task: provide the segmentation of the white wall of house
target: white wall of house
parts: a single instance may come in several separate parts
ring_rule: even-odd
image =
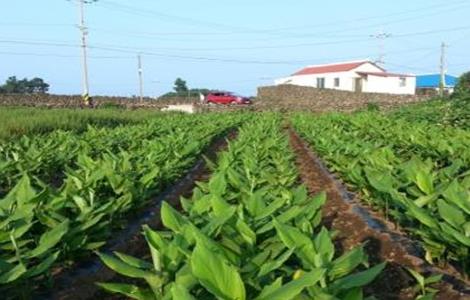
[[[286,77],[275,80],[275,85],[288,84],[311,87],[317,87],[317,78],[324,78],[324,84],[323,88],[350,91],[356,91],[356,80],[361,79],[362,91],[365,92],[387,93],[396,94],[414,94],[416,85],[416,77],[406,77],[406,82],[405,86],[400,86],[400,81],[399,77],[386,77],[367,75],[369,76],[361,76],[356,72],[382,72],[384,71],[375,65],[370,63],[365,63],[350,71],[344,72],[335,72],[318,74],[296,75]]]
[[[352,91],[353,87],[353,82],[352,75],[348,72],[335,72],[337,73],[313,74],[303,75],[299,75],[291,76],[275,80],[275,85],[286,84],[290,84],[302,86],[313,87],[317,87],[317,78],[324,78],[324,88],[341,90]],[[335,86],[335,78],[339,78],[339,86]]]
[[[416,82],[416,77],[412,76],[403,77],[395,76],[386,76],[388,77],[380,76],[374,76],[369,74],[363,80],[363,91],[366,92],[378,93],[401,94],[406,94],[411,95],[415,94]]]

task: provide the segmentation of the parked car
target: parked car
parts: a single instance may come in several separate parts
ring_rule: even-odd
[[[249,98],[238,95],[234,93],[228,92],[211,92],[205,98],[207,103],[220,104],[251,104],[251,100]]]

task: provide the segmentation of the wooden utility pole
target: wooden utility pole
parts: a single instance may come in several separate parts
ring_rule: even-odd
[[[444,41],[443,43],[442,41],[441,47],[440,66],[440,74],[439,93],[440,97],[443,97],[444,95],[444,90],[446,86],[446,81],[445,77],[446,69],[445,71],[446,66],[444,65],[446,65],[445,60],[446,62],[445,55],[445,50],[447,46]]]
[[[142,104],[143,100],[143,74],[142,61],[141,54],[138,54],[138,66],[139,84],[140,101]]]

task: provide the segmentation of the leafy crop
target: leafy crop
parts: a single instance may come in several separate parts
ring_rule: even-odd
[[[136,126],[119,127],[114,129],[89,127],[88,131],[81,135],[63,132],[57,132],[50,135],[33,138],[24,138],[0,145],[0,179],[3,197],[0,202],[0,289],[9,291],[12,296],[17,292],[26,294],[32,285],[30,279],[38,278],[46,283],[52,267],[59,262],[71,262],[104,245],[113,230],[125,225],[124,220],[129,213],[143,206],[164,187],[182,175],[193,163],[202,150],[215,136],[223,133],[229,128],[237,125],[245,116],[241,115],[224,116],[208,115],[193,117],[178,115],[172,115]]]
[[[295,127],[313,146],[328,163],[332,171],[339,172],[346,181],[363,194],[363,199],[380,208],[390,217],[412,233],[420,238],[427,252],[426,257],[430,262],[444,259],[460,263],[464,273],[468,272],[470,239],[470,151],[470,133],[464,130],[440,127],[427,123],[405,121],[401,118],[385,117],[376,113],[362,113],[354,115],[328,115],[312,118],[306,115],[298,115],[293,118]]]
[[[281,131],[280,118],[276,115],[258,115],[240,129],[238,139],[229,145],[228,150],[220,154],[216,164],[210,162],[213,173],[208,182],[199,182],[190,199],[181,198],[183,212],[178,211],[163,201],[160,214],[165,230],[157,231],[145,227],[144,232],[152,258],[151,262],[119,253],[110,254],[100,253],[101,259],[107,266],[123,276],[141,281],[142,285],[127,283],[98,283],[106,290],[136,299],[281,299],[363,299],[362,287],[371,282],[384,269],[384,263],[368,268],[367,258],[362,245],[344,253],[337,253],[333,243],[334,233],[321,226],[321,209],[326,200],[325,192],[309,198],[306,187],[296,185],[297,177],[293,155],[289,148],[285,134]]]

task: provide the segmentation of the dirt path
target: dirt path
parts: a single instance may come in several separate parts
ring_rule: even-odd
[[[141,233],[142,225],[146,224],[153,228],[157,229],[162,227],[160,216],[160,205],[163,200],[168,202],[175,207],[179,208],[180,204],[179,200],[181,196],[189,197],[195,187],[196,181],[203,181],[209,179],[210,173],[203,157],[201,157],[186,175],[176,183],[165,190],[149,204],[148,208],[137,214],[139,217],[130,222],[125,230],[109,241],[108,246],[100,251],[108,253],[118,251],[133,256],[140,257],[144,257],[149,255],[146,241]],[[51,291],[38,295],[34,299],[71,299],[75,300],[96,299],[120,299],[105,293],[95,285],[95,282],[104,282],[111,281],[116,277],[116,273],[103,265],[97,256],[93,256],[93,258],[57,275],[54,279],[54,285]],[[218,136],[215,140],[202,154],[210,160],[216,159],[217,153],[226,149],[227,145],[227,140],[233,140],[237,135],[237,131],[234,129],[225,134]]]
[[[403,267],[412,268],[424,274],[437,273],[444,273],[444,278],[438,287],[440,291],[435,299],[470,299],[470,291],[465,283],[455,277],[456,273],[452,269],[442,270],[434,268],[421,258],[420,250],[413,241],[407,238],[399,231],[392,229],[393,225],[387,222],[376,213],[352,199],[345,188],[331,175],[318,158],[292,128],[288,127],[290,142],[296,155],[296,162],[300,173],[301,179],[306,185],[312,194],[322,191],[327,191],[328,200],[323,210],[324,225],[331,229],[337,230],[339,234],[337,245],[340,249],[347,250],[362,243],[366,243],[365,248],[369,256],[370,262],[375,264],[384,260],[388,262],[386,269],[365,291],[373,294],[379,299],[414,299],[412,290],[413,280]]]

